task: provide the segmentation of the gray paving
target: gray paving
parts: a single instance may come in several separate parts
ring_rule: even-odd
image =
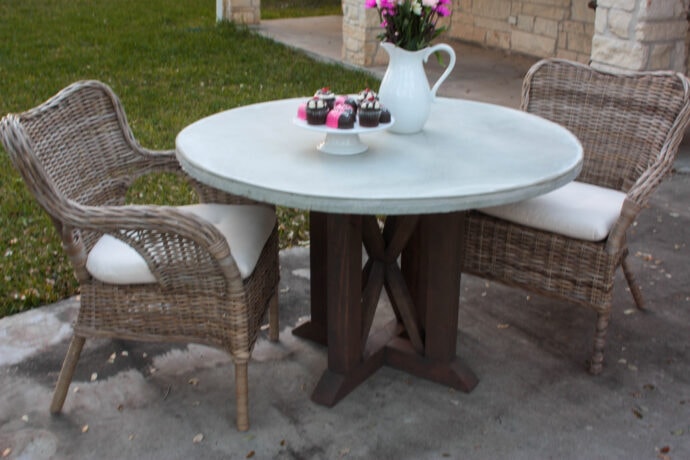
[[[234,428],[233,371],[227,354],[198,345],[176,346],[105,340],[88,341],[62,415],[54,418],[47,413],[52,389],[66,347],[79,299],[75,298],[0,320],[0,458],[37,459],[99,458],[375,459],[690,459],[690,302],[688,248],[690,221],[690,173],[683,153],[676,167],[676,174],[664,182],[629,234],[632,264],[646,296],[648,312],[637,311],[622,277],[618,277],[604,373],[594,378],[584,371],[594,325],[593,312],[467,276],[463,276],[457,352],[476,372],[481,382],[469,395],[387,368],[381,369],[331,410],[312,403],[308,397],[326,363],[326,350],[292,336],[290,330],[308,315],[308,247],[281,251],[281,333],[278,345],[259,338],[250,367],[250,432],[238,433]],[[517,106],[522,75],[534,60],[454,43],[458,51],[458,67],[442,94]],[[331,18],[265,21],[259,31],[323,59],[339,59],[339,23]],[[391,313],[383,298],[380,320]]]

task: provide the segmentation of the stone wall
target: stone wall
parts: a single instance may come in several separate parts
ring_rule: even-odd
[[[451,25],[449,35],[455,38],[491,47],[523,53],[539,57],[560,57],[585,62],[589,61],[594,30],[595,12],[587,6],[587,0],[454,0]]]
[[[592,66],[606,70],[652,70],[669,69],[687,72],[687,43],[688,27],[687,14],[689,0],[598,0],[592,56]]]

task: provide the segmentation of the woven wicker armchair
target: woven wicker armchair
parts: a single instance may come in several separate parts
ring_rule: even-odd
[[[663,178],[670,171],[690,115],[689,94],[690,81],[681,74],[669,72],[651,72],[622,75],[600,72],[581,64],[549,58],[535,64],[524,78],[521,109],[558,123],[570,129],[581,141],[584,151],[584,167],[576,181],[547,195],[520,203],[469,212],[464,239],[464,272],[591,308],[597,313],[593,355],[588,368],[592,374],[601,373],[606,334],[612,308],[613,285],[616,269],[621,265],[638,308],[643,308],[642,295],[626,261],[627,253],[626,232]],[[583,228],[592,225],[599,228]]]
[[[50,216],[60,236],[80,284],[80,308],[71,343],[58,379],[51,406],[51,413],[60,413],[86,337],[101,337],[153,341],[196,342],[224,349],[232,356],[235,366],[237,428],[248,430],[248,385],[247,364],[265,313],[270,310],[270,339],[278,339],[278,311],[277,288],[279,278],[277,224],[274,209],[208,187],[189,179],[202,204],[181,207],[125,205],[125,195],[129,187],[139,176],[154,172],[171,172],[184,176],[173,151],[153,151],[142,148],[134,138],[119,100],[109,87],[97,81],[82,81],[69,86],[41,105],[21,114],[9,114],[0,121],[0,134],[5,148],[34,196]]]

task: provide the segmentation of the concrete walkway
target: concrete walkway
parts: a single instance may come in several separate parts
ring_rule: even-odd
[[[585,372],[595,320],[593,312],[467,276],[463,276],[457,352],[475,371],[481,382],[470,395],[384,367],[331,410],[312,403],[309,396],[326,364],[326,350],[292,336],[290,330],[309,313],[309,248],[295,248],[281,252],[281,341],[274,345],[262,337],[257,344],[250,367],[250,432],[238,433],[234,428],[233,370],[229,357],[220,351],[196,345],[175,346],[104,340],[87,341],[62,416],[50,417],[48,408],[53,386],[67,346],[79,299],[72,299],[0,320],[0,458],[39,459],[55,458],[238,459],[686,459],[690,458],[690,267],[688,263],[690,227],[690,177],[679,162],[675,176],[665,181],[630,233],[631,264],[643,288],[649,312],[637,312],[622,276],[618,277],[604,372],[595,378]],[[518,106],[521,77],[534,60],[456,44],[459,60],[451,81],[442,87],[444,95]],[[339,59],[339,23],[328,17],[264,22],[259,31],[323,59]],[[381,316],[391,315],[383,298]]]

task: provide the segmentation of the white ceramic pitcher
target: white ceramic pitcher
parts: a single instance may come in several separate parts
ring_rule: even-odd
[[[410,134],[421,131],[429,116],[431,105],[439,87],[448,76],[455,65],[456,58],[453,48],[446,44],[439,44],[417,51],[410,51],[400,48],[389,42],[383,42],[381,45],[389,55],[389,63],[378,93],[381,104],[390,111],[395,120],[389,131],[396,133]],[[446,52],[450,58],[446,68],[430,90],[429,83],[424,68],[429,56],[438,51]]]

